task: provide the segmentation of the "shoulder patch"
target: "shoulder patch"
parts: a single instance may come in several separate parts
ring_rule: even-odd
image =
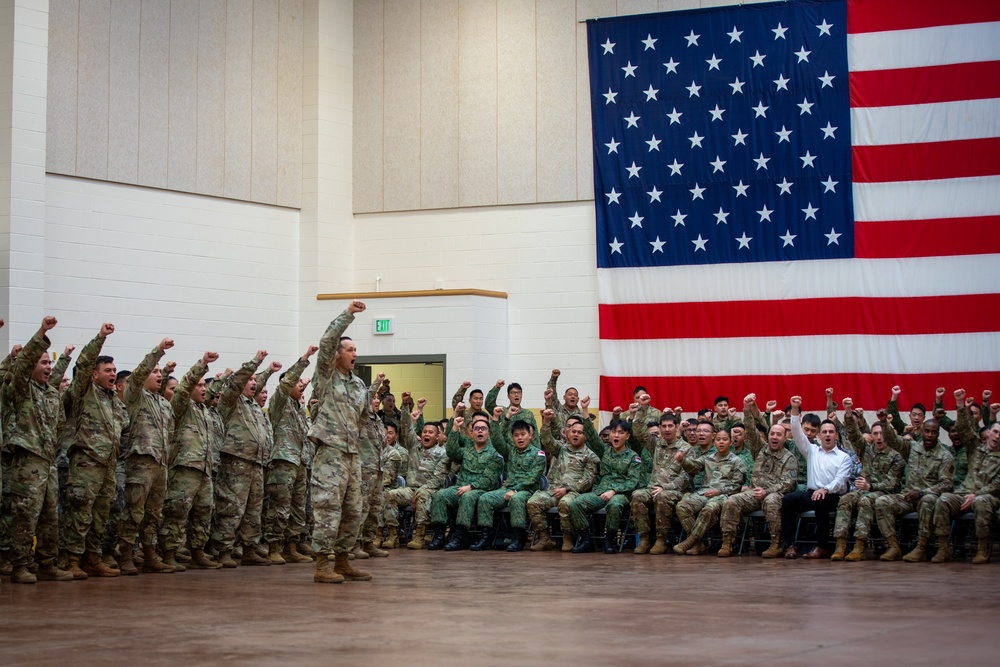
[[[544,457],[546,456],[545,452],[541,451],[538,451],[537,456]]]
[[[635,456],[634,459],[635,462],[641,464],[642,462],[641,458],[639,456]]]

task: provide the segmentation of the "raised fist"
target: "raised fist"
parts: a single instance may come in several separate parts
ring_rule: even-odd
[[[453,419],[453,430],[461,430],[464,425],[465,421],[464,417],[458,416]]]
[[[944,397],[946,391],[945,387],[938,387],[936,390],[935,394],[937,399],[940,399]]]
[[[773,412],[777,407],[777,402],[774,400],[770,400],[766,402],[765,410],[768,412]]]
[[[312,356],[318,351],[319,347],[315,345],[310,345],[307,349],[302,358],[304,359],[308,359]]]
[[[111,323],[103,323],[98,334],[102,337],[106,337],[114,333],[116,327]]]
[[[643,394],[639,396],[638,403],[637,405],[645,407],[649,406],[651,401],[651,397],[647,393],[643,393]]]
[[[158,346],[160,351],[165,351],[174,347],[174,341],[169,338],[165,338],[161,340]]]
[[[796,408],[800,408],[802,403],[802,397],[797,395],[791,397],[790,402],[791,405]]]
[[[169,375],[176,367],[177,363],[174,361],[168,361],[163,367],[162,371],[164,375]]]
[[[898,385],[894,385],[891,390],[891,392],[894,398],[898,397],[901,393],[901,387]]]
[[[461,388],[464,390],[468,390],[472,385],[473,384],[469,381],[465,381],[461,384]]]
[[[849,397],[845,397],[842,401],[843,408],[847,411],[851,411],[853,406],[853,400]]]
[[[503,387],[505,383],[505,380],[501,379],[500,379],[496,381],[495,386],[496,389],[499,389]]]
[[[552,397],[554,393],[552,389],[546,389],[543,393],[544,398],[547,403]]]
[[[257,362],[261,362],[267,357],[268,353],[265,349],[259,349],[255,355],[255,359]]]
[[[358,300],[353,300],[347,307],[347,311],[352,314],[356,314],[362,312],[366,309],[366,305],[362,301]]]
[[[961,388],[954,391],[954,396],[958,405],[965,401],[964,400],[966,395],[964,388]]]
[[[744,399],[744,405],[748,406],[756,403],[756,397],[755,393],[751,393],[746,395]]]
[[[462,413],[466,410],[468,406],[463,402],[459,402],[455,407],[455,412],[458,413]]]
[[[551,372],[552,377],[557,378],[561,375],[561,371],[558,369],[553,369]]]
[[[493,419],[498,420],[502,417],[503,413],[503,408],[499,406],[496,406],[493,411]]]
[[[56,326],[58,320],[53,316],[45,316],[42,321],[41,328],[43,332],[47,332]]]
[[[550,423],[555,413],[550,409],[544,409],[541,411],[541,415],[543,422],[547,424]]]
[[[591,399],[589,395],[580,399],[579,404],[581,408],[584,412],[588,412],[591,401]]]
[[[827,397],[832,397],[834,394],[834,390],[831,386],[831,388],[827,388],[825,391]]]
[[[73,352],[75,350],[75,346],[71,345],[67,345],[64,349],[64,353],[63,351],[64,356],[70,356]]]
[[[423,397],[419,398],[418,398],[417,402],[418,410],[422,410],[427,403],[427,399]]]
[[[277,361],[272,361],[269,366],[270,370],[274,373],[279,371],[280,369],[281,371],[282,366],[281,362]]]

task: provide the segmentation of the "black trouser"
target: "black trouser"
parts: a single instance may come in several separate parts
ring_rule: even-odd
[[[830,514],[836,510],[841,495],[828,492],[822,500],[816,501],[811,500],[815,489],[809,489],[804,492],[794,492],[784,495],[781,508],[782,532],[782,545],[791,546],[794,541],[797,523],[797,515],[802,512],[815,511],[817,527],[817,541],[820,548],[830,550]]]

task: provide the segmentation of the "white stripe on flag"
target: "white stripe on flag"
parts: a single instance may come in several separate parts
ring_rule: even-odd
[[[983,99],[930,104],[885,107],[851,108],[852,145],[859,146],[924,143],[1000,137],[1000,99]]]
[[[848,62],[851,71],[865,71],[925,67],[961,63],[1000,60],[1000,22],[991,22],[906,30],[855,34],[848,36]]]
[[[981,177],[906,182],[872,183],[853,183],[855,218],[859,221],[916,220],[1000,215],[1000,176],[985,176]]]

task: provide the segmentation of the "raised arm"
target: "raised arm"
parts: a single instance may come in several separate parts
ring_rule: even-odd
[[[228,422],[240,396],[252,376],[267,355],[267,350],[259,350],[254,358],[246,362],[227,379],[220,395],[218,409],[224,421]]]
[[[39,329],[22,349],[15,360],[11,371],[10,386],[17,397],[29,397],[29,385],[35,368],[42,356],[47,353],[50,342],[47,336],[48,331],[55,327],[57,322],[56,317],[46,316],[43,320]]]
[[[335,361],[339,347],[341,338],[348,327],[354,321],[356,313],[362,312],[367,308],[363,302],[355,300],[351,302],[343,312],[336,318],[330,324],[319,341],[319,349],[312,384],[317,395],[322,394],[328,386],[333,374]]]
[[[452,397],[452,407],[454,411],[459,404],[463,402],[466,393],[471,386],[471,381],[464,381]]]
[[[498,396],[501,388],[506,383],[502,378],[495,383],[494,387],[490,389],[485,398],[484,407],[487,413],[492,413],[496,405]]]
[[[75,371],[68,392],[73,405],[77,405],[92,384],[93,380],[93,373],[96,367],[96,359],[100,354],[107,337],[116,331],[114,325],[110,323],[103,323],[97,336],[88,343],[82,350],[75,366]]]
[[[208,371],[209,364],[217,360],[219,355],[215,352],[206,351],[200,361],[193,365],[181,379],[170,402],[175,421],[179,421],[189,408],[191,396],[195,387]]]
[[[127,380],[124,395],[125,404],[131,404],[140,398],[142,390],[147,379],[167,349],[171,349],[174,345],[173,339],[165,338],[150,351],[133,371]]]
[[[72,358],[71,355],[75,348],[73,345],[67,345],[64,349],[63,353],[56,361],[52,368],[48,383],[51,388],[58,389],[61,384]]]
[[[791,398],[791,431],[795,445],[802,456],[808,461],[810,454],[810,443],[801,426],[801,397],[796,395]]]
[[[756,402],[756,394],[750,393],[744,399],[744,429],[746,433],[746,444],[754,459],[763,448],[764,444],[757,428],[760,412]]]

